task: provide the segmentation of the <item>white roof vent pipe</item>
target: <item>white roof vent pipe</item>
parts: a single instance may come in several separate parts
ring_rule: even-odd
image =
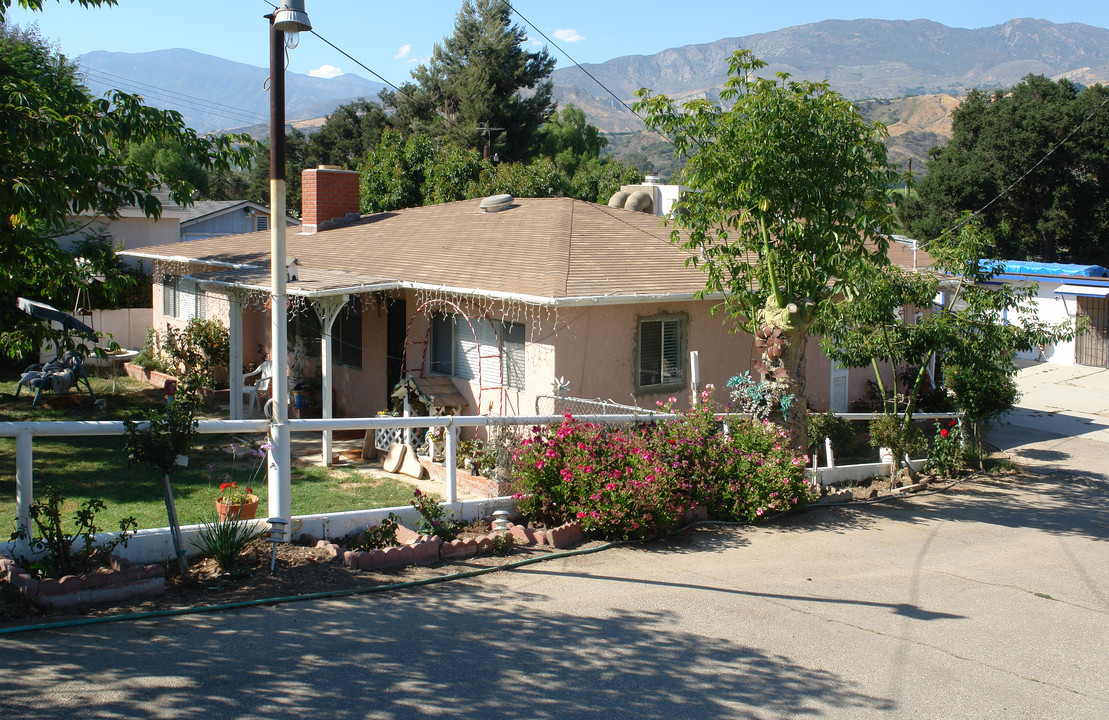
[[[656,185],[660,184],[660,175],[656,172],[650,172],[645,174],[644,184],[652,185]]]
[[[509,194],[502,194],[486,197],[480,203],[480,208],[483,213],[490,213],[502,211],[511,207],[514,200],[513,196]]]

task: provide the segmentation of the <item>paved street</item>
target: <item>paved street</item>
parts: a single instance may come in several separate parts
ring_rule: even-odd
[[[817,509],[776,527],[704,530],[674,543],[625,547],[461,582],[404,592],[0,637],[0,716],[7,718],[89,717],[508,718],[1109,718],[1109,674],[1105,648],[1109,635],[1109,433],[1109,372],[1055,373],[1042,364],[1022,372],[1023,408],[992,440],[1029,467],[1029,476],[965,483],[946,493],[866,507]]]

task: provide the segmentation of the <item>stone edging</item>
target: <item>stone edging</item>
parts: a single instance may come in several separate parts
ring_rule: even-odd
[[[366,551],[350,550],[328,540],[318,540],[314,546],[321,549],[331,558],[341,558],[345,565],[354,569],[365,570],[397,569],[409,565],[432,565],[442,560],[457,560],[476,556],[482,549],[491,548],[496,537],[496,532],[475,538],[457,539],[446,543],[438,536],[424,536],[404,526],[400,526],[395,536],[402,546]],[[580,522],[571,522],[546,531],[510,524],[508,530],[519,543],[526,545],[546,545],[559,550],[584,541],[584,534]]]
[[[120,600],[142,595],[152,595],[163,594],[165,587],[165,568],[159,564],[134,565],[122,557],[113,554],[110,560],[111,570],[70,575],[57,579],[35,579],[10,556],[0,553],[0,578],[5,579],[15,587],[25,599],[45,606],[60,607]]]

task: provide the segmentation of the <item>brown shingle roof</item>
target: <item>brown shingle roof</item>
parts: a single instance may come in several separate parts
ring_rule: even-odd
[[[286,256],[298,258],[302,278],[312,277],[316,287],[335,286],[340,280],[358,277],[370,285],[391,281],[407,285],[438,286],[474,291],[559,299],[592,296],[618,296],[672,294],[689,295],[704,288],[705,277],[697,269],[684,266],[687,253],[669,242],[670,231],[658,217],[567,198],[520,198],[508,210],[482,214],[477,199],[365,216],[354,224],[310,235],[286,234]],[[267,232],[201,240],[173,245],[131,249],[130,253],[147,257],[183,258],[193,262],[268,267],[270,240]],[[243,282],[268,283],[268,275],[256,272],[239,273]],[[345,277],[326,282],[320,273],[340,271]]]
[[[655,216],[568,198],[519,198],[508,211],[481,213],[477,199],[368,215],[350,225],[307,235],[289,231],[285,256],[298,258],[302,281],[289,285],[289,293],[321,293],[365,287],[402,286],[442,287],[475,294],[504,294],[563,301],[575,298],[657,296],[689,297],[704,288],[706,277],[697,267],[685,265],[690,254],[670,242],[671,229]],[[190,241],[169,246],[131,249],[127,254],[225,266],[229,264],[248,267],[207,277],[263,288],[269,284],[270,235],[266,232]],[[912,267],[912,250],[892,241],[889,256],[895,264]],[[918,266],[926,266],[925,257],[919,252]]]

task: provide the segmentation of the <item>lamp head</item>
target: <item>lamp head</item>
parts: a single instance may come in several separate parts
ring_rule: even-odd
[[[304,8],[304,0],[282,0],[281,4],[274,14],[273,19],[273,27],[287,34],[287,48],[295,48],[298,42],[298,33],[310,31],[312,27]]]

